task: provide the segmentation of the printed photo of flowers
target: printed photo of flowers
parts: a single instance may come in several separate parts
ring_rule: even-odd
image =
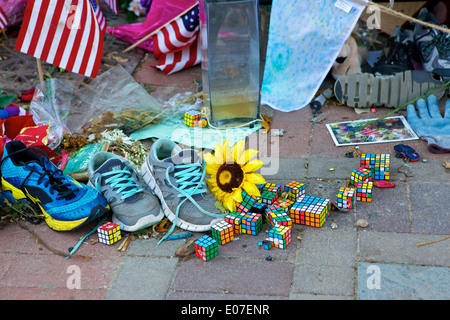
[[[328,130],[336,146],[344,146],[362,144],[367,144],[413,140],[419,139],[416,134],[403,116],[396,116],[394,117],[388,117],[384,119],[366,119],[328,124],[326,124]]]

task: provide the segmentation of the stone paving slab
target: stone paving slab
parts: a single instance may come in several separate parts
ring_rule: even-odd
[[[160,300],[166,298],[168,288],[176,271],[178,260],[177,258],[141,257],[128,256],[124,258],[119,271],[106,296],[106,300]]]
[[[359,300],[446,300],[450,299],[450,269],[448,268],[399,264],[382,264],[358,263],[358,285],[357,296]]]
[[[294,270],[293,263],[284,261],[271,261],[247,259],[228,259],[217,257],[207,262],[197,258],[182,261],[179,268],[173,283],[172,290],[175,292],[210,293],[215,294],[235,294],[239,295],[288,297],[290,292],[292,277]]]

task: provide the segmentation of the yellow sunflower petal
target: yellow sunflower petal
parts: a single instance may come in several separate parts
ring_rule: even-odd
[[[235,188],[232,193],[233,195],[234,200],[239,203],[243,201],[242,195],[242,191],[241,188]]]
[[[255,196],[259,196],[261,195],[259,190],[256,186],[256,185],[250,182],[246,181],[245,180],[242,184],[242,188],[250,195]]]
[[[215,147],[215,155],[214,153],[215,159],[217,164],[221,164],[225,163],[223,161],[223,158],[224,160],[222,147],[218,142]]]
[[[233,162],[232,158],[232,154],[231,149],[229,146],[229,140],[225,140],[223,143],[223,149],[222,147],[223,153],[223,163],[231,163]]]
[[[235,201],[233,197],[232,193],[229,193],[224,196],[223,204],[226,209],[230,211],[230,212],[235,211],[236,206],[235,205]]]
[[[251,149],[247,149],[241,156],[238,161],[239,164],[243,165],[250,161],[251,159],[257,155],[259,151],[257,150]]]
[[[245,174],[245,181],[258,185],[259,184],[265,184],[266,182],[264,178],[260,174],[256,173],[248,173],[250,174]]]
[[[263,163],[261,160],[257,159],[250,161],[243,166],[242,169],[244,172],[248,173],[253,172],[257,170],[262,167]]]
[[[241,156],[244,151],[245,145],[245,140],[240,140],[234,145],[232,151],[234,163],[235,161],[236,163]]]
[[[220,165],[216,164],[206,164],[206,174],[211,175],[216,174],[217,172],[220,167]]]
[[[203,159],[204,157],[205,162],[207,165],[211,165],[216,164],[215,157],[215,156],[210,153],[206,153],[208,154],[204,154]]]

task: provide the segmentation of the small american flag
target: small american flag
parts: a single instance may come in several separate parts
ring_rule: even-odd
[[[99,6],[97,5],[96,0],[90,0],[92,7],[94,11],[95,15],[100,27],[100,29],[103,33],[106,28],[106,19],[101,10]]]
[[[103,51],[103,35],[93,9],[89,0],[28,0],[22,25],[14,49],[56,66],[60,68],[90,77],[96,77],[100,68]]]
[[[8,20],[6,15],[4,11],[3,11],[1,7],[0,10],[0,30],[2,30],[6,28],[8,24]]]
[[[195,65],[201,62],[201,57],[200,44],[198,39],[199,29],[199,7],[198,4],[185,14],[169,23],[159,30],[153,37],[154,56],[158,61],[158,65],[154,67],[161,70],[166,74],[171,74]]]
[[[118,14],[117,1],[118,0],[105,0],[107,4],[112,10],[116,15]]]

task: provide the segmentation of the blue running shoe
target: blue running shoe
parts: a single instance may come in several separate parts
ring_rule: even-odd
[[[98,219],[109,211],[109,206],[105,198],[96,190],[78,182],[58,169],[40,149],[26,146],[20,141],[12,141],[6,144],[0,166],[1,186],[3,192],[10,192],[16,201],[27,200],[42,212],[49,227],[57,231],[67,231],[76,229]]]

